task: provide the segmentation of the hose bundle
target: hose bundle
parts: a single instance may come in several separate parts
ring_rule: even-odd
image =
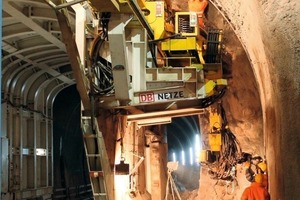
[[[227,120],[224,109],[221,104],[221,109],[222,125],[220,131],[222,142],[221,149],[219,153],[217,161],[210,166],[211,170],[210,174],[211,174],[212,178],[217,179],[227,180],[231,180],[235,179],[235,167],[239,162],[242,157],[242,150],[239,143],[237,139],[230,129],[229,129]],[[234,174],[233,172],[234,169]]]
[[[92,94],[97,95],[105,95],[113,92],[114,87],[113,82],[113,76],[111,63],[102,57],[100,55],[100,51],[106,41],[108,41],[108,25],[111,14],[112,13],[102,13],[100,20],[101,26],[102,26],[102,30],[99,34],[94,40],[92,45],[90,57],[91,57],[91,82]]]

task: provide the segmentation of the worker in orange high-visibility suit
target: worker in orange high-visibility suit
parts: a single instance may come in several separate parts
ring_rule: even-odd
[[[262,174],[257,174],[255,177],[255,182],[251,183],[251,186],[247,187],[244,191],[242,195],[241,200],[270,200],[270,196],[267,190],[262,184],[263,178]]]
[[[261,171],[260,173],[261,173],[263,177],[262,184],[267,190],[268,188],[268,179],[267,170],[267,166],[265,162],[262,162],[257,165]]]

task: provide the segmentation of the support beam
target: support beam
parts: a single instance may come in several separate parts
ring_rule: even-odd
[[[137,189],[142,196],[144,196],[149,195],[147,191],[146,190],[146,181],[145,162],[143,161],[138,168],[137,179]],[[133,123],[134,128],[135,132],[136,147],[135,152],[137,152],[137,155],[144,156],[145,156],[145,149],[144,147],[145,143],[144,133],[144,129],[138,129],[138,127],[136,123]]]
[[[58,5],[54,8],[57,10],[61,10],[60,9],[74,5],[82,2],[86,1],[88,0],[74,0],[72,1]]]
[[[97,10],[97,11],[102,12],[119,12],[120,10],[120,5],[118,1],[116,0],[89,0],[91,4],[91,6]]]
[[[90,103],[90,99],[88,95],[89,91],[89,87],[87,78],[85,77],[82,69],[81,68],[80,59],[78,51],[73,32],[72,31],[65,16],[62,12],[58,11],[56,12],[59,24],[62,31],[62,36],[67,48],[67,50],[74,75],[77,85],[77,89],[79,93],[85,110],[90,110],[91,106]]]
[[[170,117],[168,118],[175,117],[191,116],[194,115],[203,114],[204,110],[205,109],[197,108],[187,108],[185,109],[171,110],[152,112],[144,113],[140,113],[129,115],[127,117],[127,121],[136,121],[149,119],[160,118],[165,118]]]
[[[66,52],[66,49],[64,43],[62,42],[38,24],[33,21],[33,20],[29,18],[20,11],[14,7],[8,2],[10,1],[4,1],[2,2],[4,10],[8,12],[11,16],[25,25],[29,28],[36,32],[39,35],[43,36],[45,40],[49,41],[63,51]]]
[[[126,47],[125,34],[125,27],[131,20],[130,16],[126,15],[118,15],[110,21],[109,25],[109,29],[108,36],[110,43],[109,47],[111,52],[111,56],[113,73],[114,82],[115,94],[116,99],[120,100],[121,105],[123,101],[125,105],[131,100],[130,93],[131,85],[130,87],[128,60],[128,55]]]
[[[163,163],[164,151],[162,151],[162,144],[156,142],[150,144],[150,156],[151,184],[151,198],[154,199],[164,199],[166,185],[164,184],[167,177],[163,175],[167,172],[164,172]]]
[[[135,0],[128,0],[127,2],[132,11],[138,19],[139,21],[146,30],[149,38],[153,40],[154,38],[154,34],[152,29],[145,18],[139,7],[139,6]]]

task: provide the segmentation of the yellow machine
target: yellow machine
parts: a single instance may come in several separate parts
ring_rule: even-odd
[[[198,21],[200,13],[204,11],[182,12],[173,12],[171,2],[157,1],[146,2],[140,1],[137,2],[129,0],[120,2],[119,7],[120,11],[116,13],[112,13],[110,19],[104,19],[109,21],[108,26],[100,29],[100,33],[105,33],[106,38],[98,35],[96,38],[103,37],[101,43],[94,44],[95,48],[92,49],[91,55],[97,55],[102,54],[100,57],[106,61],[111,62],[111,86],[111,90],[101,97],[102,107],[135,106],[146,103],[148,107],[155,103],[164,103],[168,101],[179,101],[190,99],[198,100],[214,95],[218,95],[223,88],[227,86],[227,80],[223,79],[221,55],[222,30],[204,30],[203,23]],[[131,38],[133,29],[136,32],[143,30],[147,33],[139,33],[141,36],[137,42],[141,48],[137,50],[136,48],[126,42],[124,38]],[[97,2],[91,1],[92,6],[100,13],[104,8]],[[106,56],[103,55],[107,50],[103,48],[105,43],[109,44],[110,55]],[[134,16],[127,14],[129,6]],[[102,66],[100,66],[100,71],[108,71]],[[100,18],[100,23],[105,20]],[[96,86],[100,84],[95,81]]]
[[[86,11],[91,13],[93,24],[78,23],[76,28],[83,31],[84,44],[76,44],[66,16],[67,9],[56,11],[63,34],[63,38],[67,44],[69,56],[72,60],[72,65],[77,85],[82,101],[82,122],[84,129],[84,138],[94,199],[121,199],[125,196],[134,199],[164,199],[166,195],[167,176],[166,161],[167,151],[163,125],[171,122],[173,117],[179,117],[204,114],[204,109],[216,102],[223,96],[227,85],[227,80],[223,78],[221,50],[222,42],[222,30],[205,29],[204,12],[208,2],[203,0],[188,2],[191,10],[175,11],[172,7],[171,1],[152,1],[148,2],[129,0],[91,0],[76,11],[76,21],[86,21]],[[217,152],[221,151],[220,125],[215,132],[211,132],[209,138],[211,150]],[[221,121],[220,116],[212,114],[210,118],[212,126]],[[127,173],[123,174],[115,172],[119,169]],[[78,52],[85,52],[89,52],[83,57]]]

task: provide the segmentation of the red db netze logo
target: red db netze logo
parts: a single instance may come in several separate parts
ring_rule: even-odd
[[[149,92],[151,93],[141,93],[139,96],[139,100],[142,104],[142,102],[148,102],[146,103],[150,102],[154,102],[155,101],[155,97],[153,92]]]

